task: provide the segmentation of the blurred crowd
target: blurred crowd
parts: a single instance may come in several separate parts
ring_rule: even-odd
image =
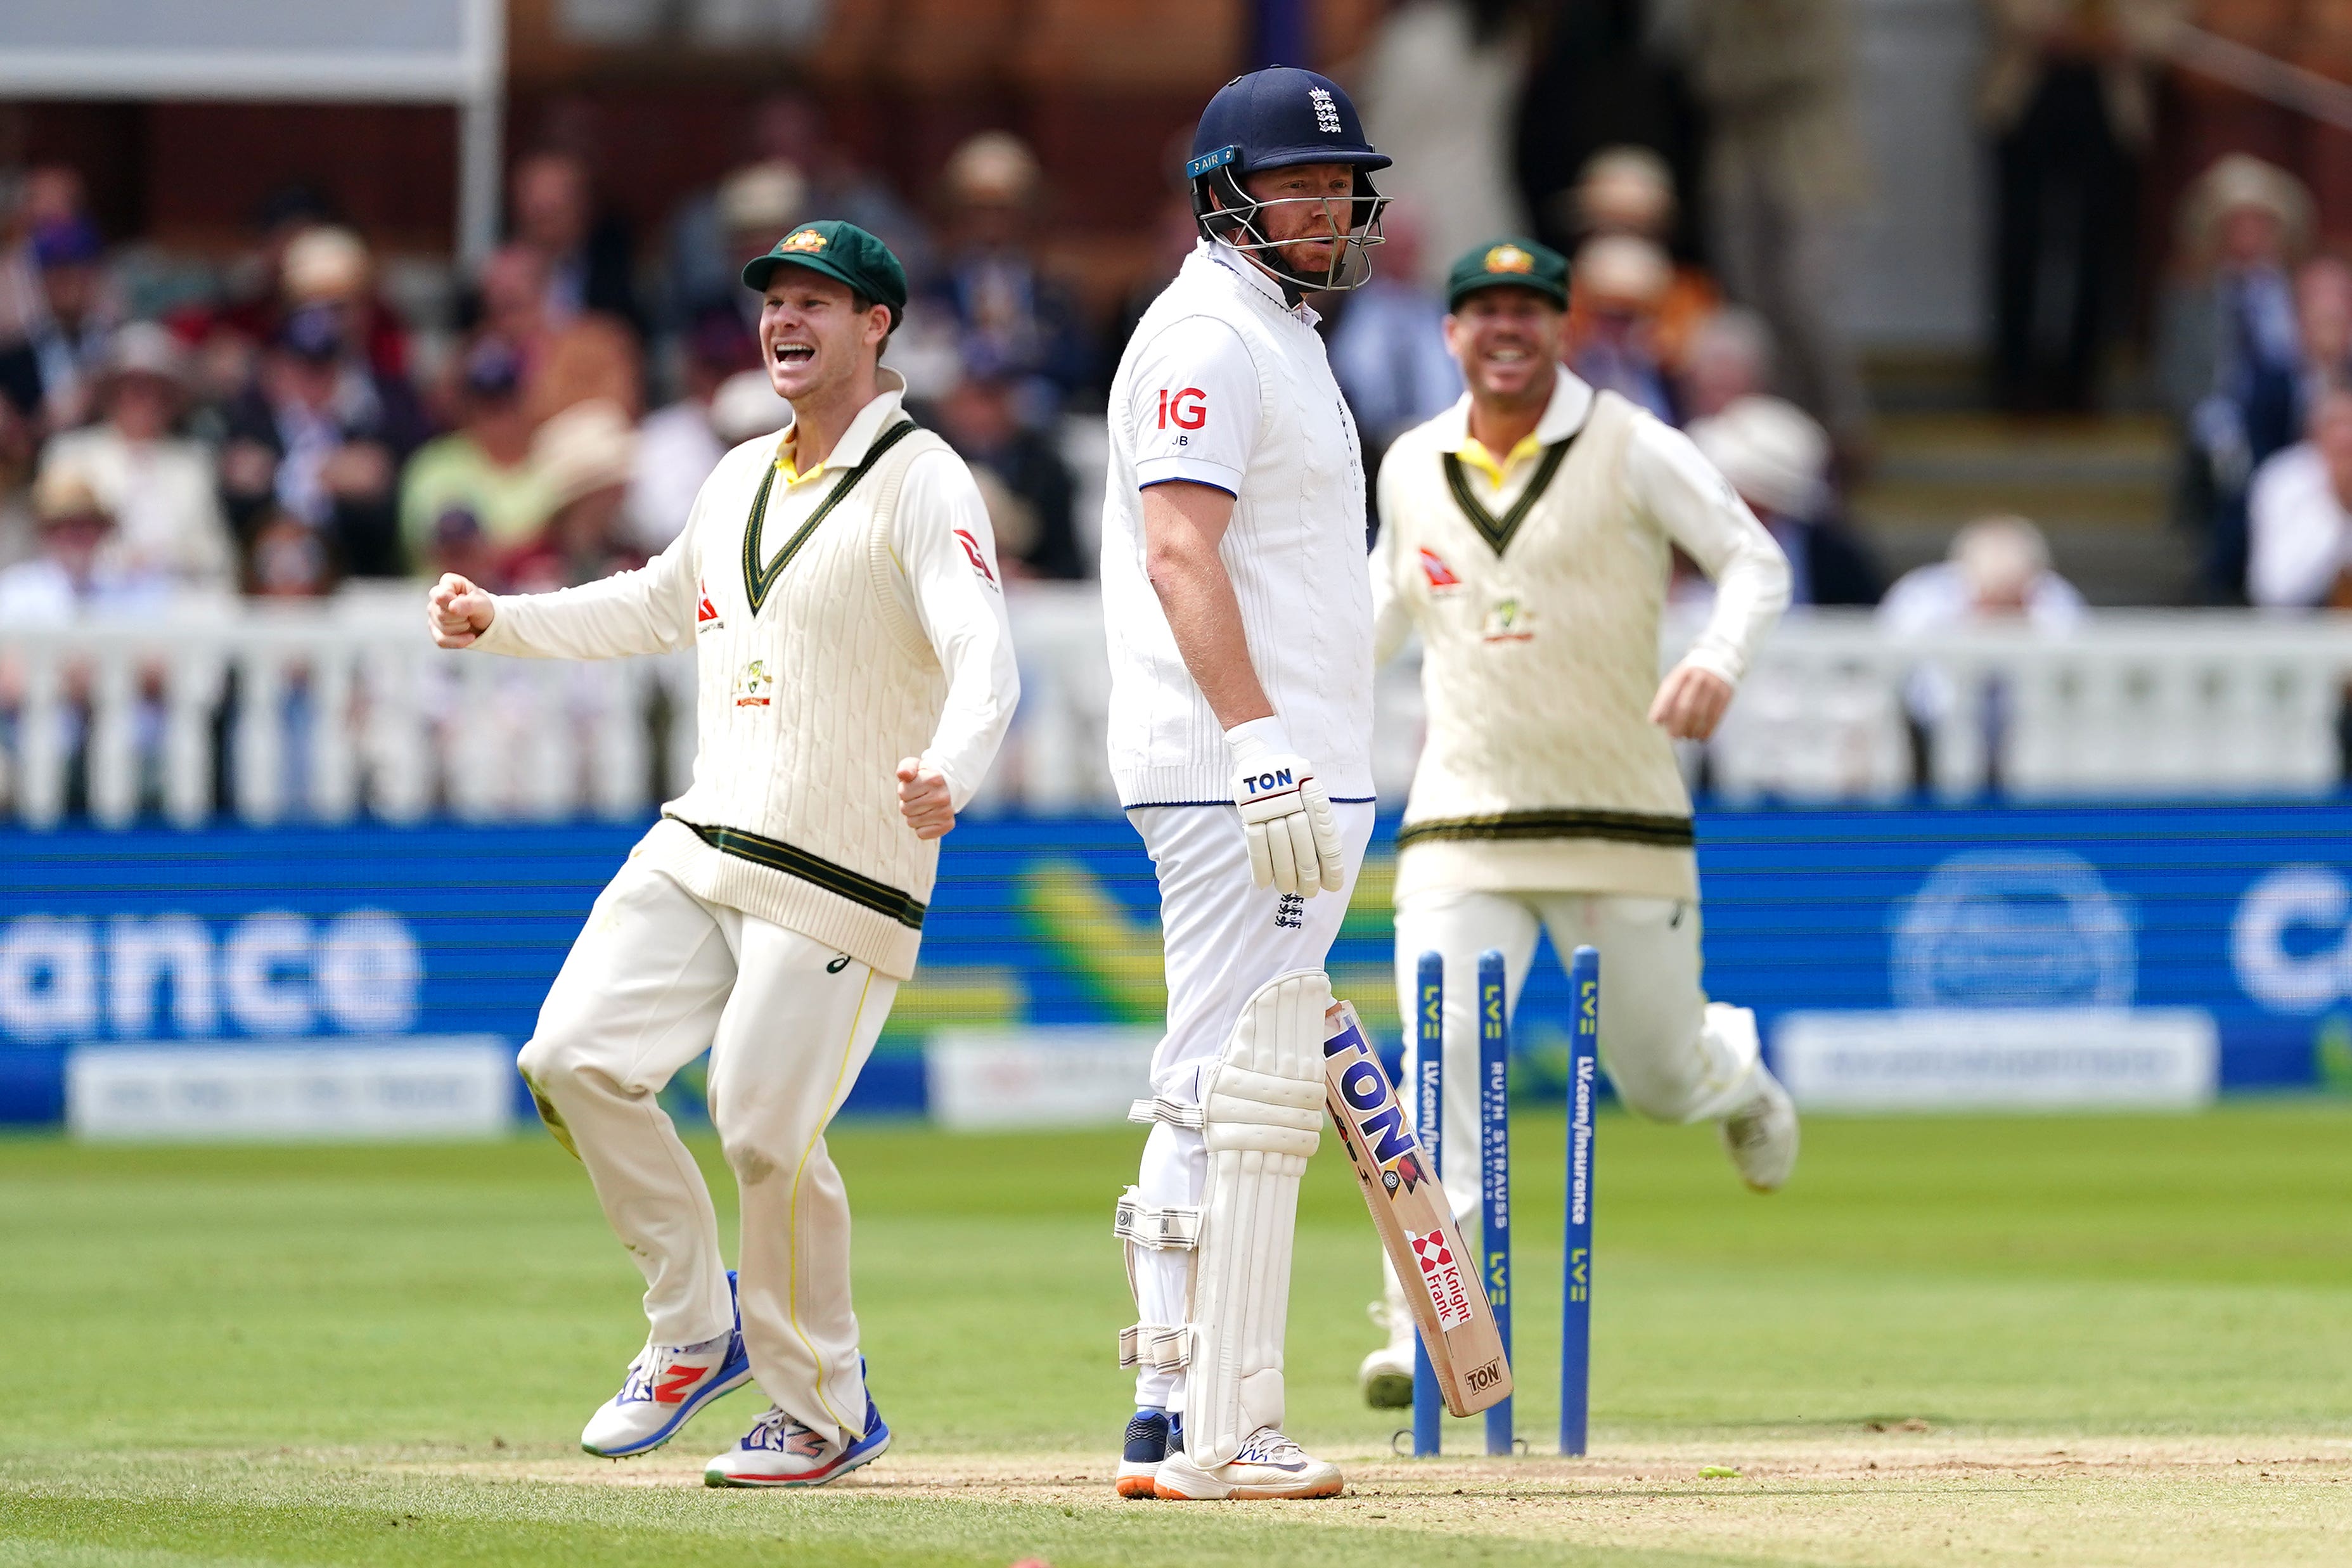
[[[347,583],[463,573],[499,590],[540,590],[588,581],[646,560],[682,531],[698,486],[728,447],[779,430],[790,416],[758,363],[757,299],[737,280],[740,265],[803,218],[845,216],[884,236],[908,262],[919,293],[890,358],[908,377],[910,405],[971,460],[987,494],[1008,573],[1048,579],[1087,575],[1061,432],[1101,380],[1102,337],[1030,245],[1040,170],[1026,146],[1001,132],[971,138],[919,207],[861,168],[828,138],[810,100],[791,94],[765,105],[754,121],[755,156],[709,189],[687,194],[661,235],[632,235],[597,205],[590,168],[562,150],[527,151],[511,166],[507,239],[469,269],[385,258],[340,216],[331,192],[288,188],[256,213],[247,249],[225,264],[157,256],[136,237],[101,234],[77,170],[58,165],[0,173],[0,616],[22,622],[192,596],[319,597]]]
[[[864,164],[805,90],[778,90],[745,117],[740,163],[635,230],[599,197],[593,166],[562,142],[524,146],[509,167],[504,241],[471,264],[381,253],[328,191],[289,186],[262,204],[237,256],[163,257],[142,236],[102,233],[76,169],[0,170],[0,611],[20,619],[197,595],[311,598],[349,584],[463,573],[500,590],[560,587],[640,562],[675,538],[718,456],[788,418],[760,365],[740,264],[803,218],[845,216],[883,237],[908,265],[915,297],[889,351],[915,411],[974,464],[1011,573],[1047,580],[1089,575],[1100,397],[1129,330],[1195,241],[1178,147],[1162,154],[1160,211],[1105,279],[1068,276],[1039,158],[1007,131],[971,135],[911,189]],[[1754,7],[1402,0],[1350,66],[1376,141],[1413,151],[1382,178],[1394,201],[1372,284],[1318,302],[1371,467],[1396,435],[1458,397],[1438,289],[1456,252],[1506,232],[1533,235],[1572,257],[1572,368],[1688,432],[1783,542],[1801,605],[1921,606],[1944,590],[1889,581],[1843,499],[1874,458],[1864,381],[1828,310],[1840,233],[1865,192],[1851,9],[1843,0],[1782,0]],[[2154,376],[2181,431],[2180,516],[2201,541],[2200,597],[2270,605],[2352,604],[2352,265],[2315,248],[2314,197],[2289,171],[2237,153],[2206,168],[2180,202],[2175,250],[2148,310]],[[1979,106],[1996,198],[1989,363],[1994,403],[2021,414],[2092,410],[2131,294],[2130,234],[2163,42],[2183,0],[1988,0],[1991,44]],[[2003,562],[2049,559],[2031,523],[2005,519]],[[1948,583],[1978,558],[1958,542],[1919,583]],[[1985,614],[2021,593],[1997,572]]]

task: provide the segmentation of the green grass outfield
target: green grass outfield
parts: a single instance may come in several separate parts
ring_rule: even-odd
[[[1593,1459],[1415,1468],[1383,1459],[1398,1418],[1362,1408],[1352,1386],[1377,1277],[1369,1223],[1330,1139],[1303,1196],[1289,1349],[1290,1430],[1318,1449],[1366,1458],[1338,1503],[1209,1507],[1115,1503],[1103,1479],[1129,1405],[1111,1351],[1131,1310],[1108,1227],[1140,1131],[975,1138],[901,1126],[846,1126],[834,1138],[858,1215],[856,1281],[874,1388],[898,1446],[857,1482],[818,1495],[705,1492],[695,1474],[760,1408],[750,1390],[719,1403],[661,1456],[616,1467],[580,1457],[572,1440],[640,1341],[636,1277],[606,1231],[578,1166],[541,1135],[474,1147],[98,1148],[44,1139],[0,1141],[0,1564],[399,1563],[2352,1563],[2352,1107],[2312,1102],[2238,1104],[2199,1118],[1815,1120],[1791,1190],[1766,1200],[1738,1189],[1708,1130],[1658,1128],[1611,1114],[1600,1129]],[[1516,1131],[1519,1428],[1540,1456],[1555,1420],[1561,1121],[1522,1113]],[[732,1193],[713,1148],[699,1149],[725,1211]]]

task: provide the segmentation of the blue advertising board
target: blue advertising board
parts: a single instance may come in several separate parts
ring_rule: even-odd
[[[1698,822],[1709,992],[1756,1009],[1769,1040],[1783,1016],[1841,1010],[2188,1007],[2210,1012],[2220,1043],[2222,1088],[2299,1087],[2352,1078],[2352,803],[1709,811]],[[86,1044],[393,1039],[488,1034],[520,1044],[588,905],[637,835],[631,826],[439,826],[19,832],[0,835],[0,1121],[56,1121],[66,1051]],[[1122,818],[968,820],[946,843],[921,961],[851,1110],[915,1112],[923,1107],[922,1036],[946,1025],[1152,1024],[1162,1007],[1151,867]],[[1336,988],[1384,1036],[1397,1027],[1387,911],[1393,878],[1392,823],[1381,830],[1331,961]],[[1567,983],[1548,952],[1528,983],[1517,1034],[1535,1083],[1567,1058]]]

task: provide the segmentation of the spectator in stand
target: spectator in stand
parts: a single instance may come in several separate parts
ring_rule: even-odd
[[[1843,218],[1866,184],[1854,108],[1856,65],[1849,0],[1776,0],[1775,4],[1707,5],[1681,7],[1681,39],[1693,89],[1707,115],[1707,185],[1713,258],[1729,297],[1761,312],[1773,328],[1786,394],[1825,425],[1842,454],[1868,447],[1869,405],[1854,356],[1826,306],[1838,293]]]
[[[718,187],[716,215],[728,268],[723,287],[704,294],[694,311],[695,319],[719,309],[735,317],[746,331],[756,333],[761,300],[740,285],[740,271],[744,263],[768,251],[779,237],[810,211],[806,181],[798,170],[787,162],[772,161],[738,169]]]
[[[395,506],[400,468],[422,434],[421,417],[404,386],[354,365],[336,311],[314,305],[289,314],[263,361],[256,384],[232,411],[221,461],[222,489],[232,519],[247,539],[271,502],[319,532],[342,572],[354,576],[397,576],[403,568]]]
[[[1670,247],[1678,215],[1673,173],[1664,156],[1649,147],[1622,145],[1604,149],[1587,162],[1570,195],[1577,233],[1586,237],[1620,233],[1648,241],[1665,251]],[[1703,268],[1670,261],[1670,278],[1658,306],[1655,335],[1659,354],[1669,368],[1680,373],[1696,328],[1721,308],[1721,295],[1714,279]]]
[[[352,230],[321,224],[300,232],[283,247],[282,296],[287,311],[315,305],[333,310],[340,317],[352,356],[382,377],[404,382],[409,367],[407,324],[375,290],[372,256],[363,241]]]
[[[1069,469],[1047,434],[1025,426],[1020,418],[1017,386],[1011,375],[982,364],[971,367],[938,407],[941,434],[967,462],[981,483],[1001,562],[1008,575],[1076,581],[1089,575],[1078,551],[1072,513],[1074,483]]]
[[[89,416],[92,381],[100,370],[115,320],[103,273],[104,247],[96,228],[88,219],[79,216],[48,221],[32,231],[32,253],[41,287],[40,313],[29,340],[40,388],[43,422],[51,432],[72,427]]]
[[[2249,502],[2251,544],[2246,595],[2252,604],[2270,608],[2352,608],[2352,394],[2339,386],[2327,391],[2316,401],[2306,438],[2272,456],[2252,477]]]
[[[34,224],[30,178],[0,170],[0,402],[22,420],[38,416],[42,400],[40,374],[33,338],[47,311],[30,237]]]
[[[37,549],[33,556],[0,571],[0,626],[55,625],[69,621],[85,613],[131,614],[160,609],[169,603],[173,590],[169,578],[125,561],[114,548],[115,521],[86,478],[70,468],[46,469],[33,489]]]
[[[2247,155],[2232,154],[2215,162],[2182,200],[2179,274],[2168,289],[2159,323],[2158,374],[2186,437],[2181,511],[2207,540],[2201,569],[2204,596],[2217,604],[2239,600],[2245,582],[2247,486],[2254,468],[2295,438],[2302,353],[2290,269],[2308,241],[2313,218],[2309,194],[2291,174]]]
[[[1463,393],[1460,367],[1444,345],[1444,301],[1421,282],[1420,226],[1411,212],[1391,205],[1382,220],[1385,241],[1373,254],[1373,280],[1344,295],[1339,321],[1329,335],[1328,356],[1332,371],[1356,418],[1363,446],[1365,474],[1376,475],[1381,456],[1397,436],[1450,406]]]
[[[2352,265],[2336,256],[2321,256],[2305,262],[2296,274],[2295,300],[2301,362],[2296,392],[2296,414],[2305,428],[2326,395],[2339,386],[2352,385]]]
[[[1028,146],[1008,132],[992,130],[967,140],[950,158],[944,177],[948,249],[941,275],[926,298],[953,323],[966,364],[983,363],[1016,379],[1024,424],[1041,428],[1050,426],[1070,396],[1087,381],[1094,362],[1075,302],[1064,286],[1048,273],[1034,246],[1040,225],[1041,170]]]
[[[1832,447],[1822,426],[1791,403],[1768,396],[1740,396],[1714,416],[1695,420],[1687,429],[1691,439],[1769,531],[1790,563],[1792,605],[1868,605],[1877,604],[1885,584],[1867,546],[1842,519],[1828,479]]]
[[[1567,331],[1568,363],[1576,374],[1596,388],[1612,390],[1672,426],[1681,423],[1673,389],[1656,344],[1657,310],[1670,283],[1671,267],[1664,251],[1653,243],[1629,236],[1611,234],[1590,240],[1579,250],[1571,272],[1571,302]]]
[[[1946,561],[1917,567],[1898,579],[1880,604],[1877,620],[1881,627],[1895,637],[1912,637],[1990,622],[2021,619],[2038,632],[2053,633],[2071,629],[2082,621],[2086,609],[2080,592],[2052,568],[2046,540],[2037,526],[2021,516],[1997,515],[1978,520],[1962,528],[1955,537]]]
[[[682,395],[675,402],[647,416],[639,427],[626,511],[630,538],[649,553],[658,552],[683,531],[698,491],[730,445],[718,431],[713,398],[730,375],[748,371],[766,388],[766,373],[757,370],[758,347],[730,306],[705,310],[681,346]],[[788,407],[769,390],[767,399],[781,409]]]
[[[184,587],[226,589],[235,579],[236,542],[221,508],[215,461],[208,447],[173,433],[185,398],[185,353],[167,330],[152,322],[131,322],[115,331],[94,389],[100,422],[55,437],[43,455],[43,470],[69,470],[82,477],[117,524],[112,549],[121,564],[136,574],[158,573]]]
[[[1740,306],[1725,306],[1696,324],[1686,345],[1679,383],[1680,401],[1689,418],[1713,417],[1741,398],[1768,394],[1772,383],[1772,345],[1769,327],[1759,313]]]
[[[450,571],[488,584],[500,583],[494,562],[519,549],[537,534],[554,507],[542,476],[530,462],[533,425],[523,402],[521,357],[511,345],[494,336],[476,340],[462,361],[455,400],[461,422],[457,429],[420,447],[404,472],[400,500],[401,531],[414,572],[430,578]]]
[[[191,342],[202,341],[215,331],[232,334],[257,351],[276,340],[287,309],[284,271],[286,252],[295,239],[312,229],[336,221],[331,202],[321,193],[303,184],[292,184],[270,191],[255,214],[253,247],[233,263],[226,280],[226,298],[209,312],[173,324]]]
[[[1979,104],[1994,142],[1997,176],[1995,325],[1995,389],[2001,406],[2015,412],[2088,412],[2094,409],[2102,350],[2126,322],[2128,266],[2141,158],[2153,132],[2152,79],[2170,35],[2189,7],[2188,0],[1986,0],[1995,35]]]
[[[615,403],[634,416],[642,407],[640,358],[631,332],[613,316],[590,312],[558,321],[548,310],[549,285],[541,252],[517,243],[501,247],[487,259],[479,279],[482,331],[511,346],[520,356],[523,368],[523,407],[533,426],[576,403],[599,398]]]
[[[1915,638],[1976,626],[2016,624],[2044,637],[2063,636],[2081,624],[2086,613],[2081,594],[2051,567],[2046,541],[2039,529],[2021,516],[1995,515],[1970,522],[1957,533],[1946,561],[1917,567],[1898,579],[1881,602],[1874,620],[1883,633],[1895,639]],[[1904,689],[1920,777],[1933,776],[1935,732],[1960,703],[1959,690],[1948,669],[1927,663],[1912,670]],[[2011,701],[2006,682],[1993,678],[1979,688],[1976,713],[1988,762],[1987,784],[1999,788]]]
[[[793,167],[805,185],[803,205],[768,234],[762,250],[793,223],[810,216],[849,221],[881,237],[917,282],[929,279],[933,265],[929,237],[918,218],[884,182],[861,166],[850,151],[829,133],[819,100],[804,89],[790,87],[768,96],[752,110],[750,165],[781,163]],[[700,191],[682,204],[672,222],[668,248],[670,300],[677,320],[688,320],[705,300],[740,295],[740,266],[726,237],[720,190]]]
[[[626,230],[614,219],[596,216],[587,165],[572,153],[550,150],[529,154],[517,163],[510,180],[514,242],[535,252],[542,264],[542,304],[547,321],[558,330],[586,313],[600,314],[625,325],[634,337],[645,328],[633,288],[633,250]]]
[[[321,597],[332,592],[336,580],[331,561],[318,532],[279,508],[266,508],[253,531],[252,542],[247,553],[246,592],[253,597],[275,599],[302,599]]]
[[[647,557],[626,539],[625,509],[636,437],[624,411],[616,404],[589,399],[550,418],[533,437],[530,461],[554,508],[538,536],[508,562],[502,576],[515,593],[543,593],[593,582],[643,564]]]

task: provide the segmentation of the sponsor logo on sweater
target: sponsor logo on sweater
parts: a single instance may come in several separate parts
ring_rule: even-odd
[[[739,707],[765,707],[771,705],[773,679],[764,668],[763,661],[755,659],[745,665],[737,677],[733,688],[734,704]]]
[[[998,586],[996,577],[976,539],[971,531],[961,529],[953,530],[955,537],[961,545],[972,568],[992,589]]]
[[[1425,547],[1419,549],[1420,563],[1430,589],[1433,594],[1461,587],[1460,578],[1437,552]]]
[[[1496,601],[1486,612],[1482,626],[1482,639],[1487,643],[1520,642],[1531,640],[1534,636],[1535,613],[1514,597]]]
[[[698,581],[697,634],[712,629],[723,629],[724,622],[709,595],[706,584]]]

